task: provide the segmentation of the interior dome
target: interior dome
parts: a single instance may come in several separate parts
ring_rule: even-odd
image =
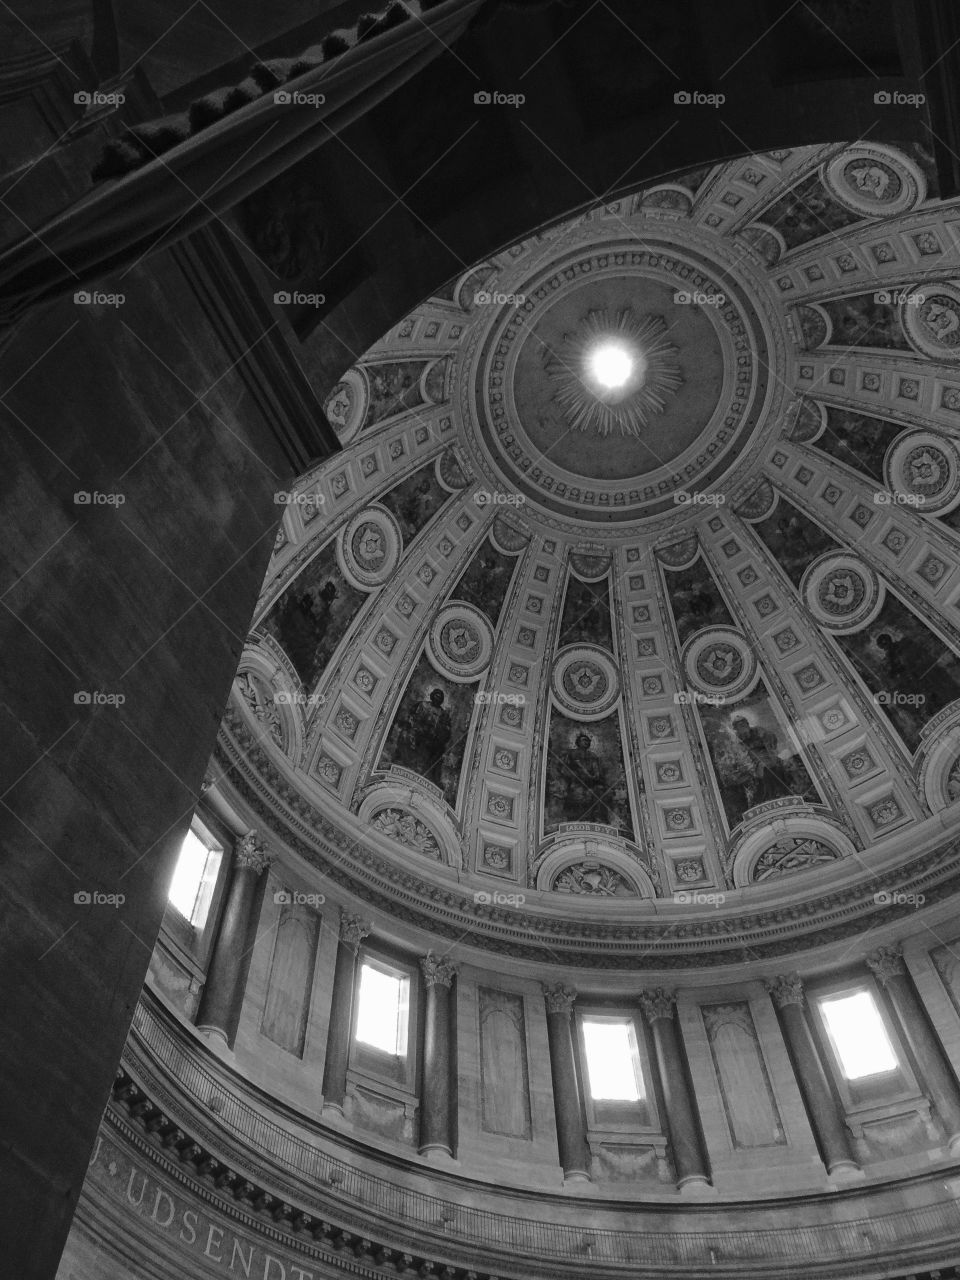
[[[919,149],[859,143],[774,152],[687,174],[591,210],[511,247],[449,283],[370,349],[342,379],[325,406],[344,448],[285,495],[285,518],[220,739],[220,763],[246,804],[290,851],[368,903],[463,945],[572,964],[627,968],[720,965],[783,953],[855,932],[954,889],[950,804],[960,789],[958,578],[960,288],[949,279],[954,239]],[[590,355],[607,342],[630,357],[619,387],[597,386]]]

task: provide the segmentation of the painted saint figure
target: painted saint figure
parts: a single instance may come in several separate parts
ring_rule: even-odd
[[[784,765],[779,756],[777,737],[772,731],[751,725],[745,716],[735,716],[731,724],[740,746],[746,753],[750,763],[750,777],[746,788],[749,808],[790,793],[790,783]]]
[[[574,746],[565,755],[566,777],[566,792],[564,802],[565,819],[569,821],[609,822],[606,779],[602,760],[592,749],[592,739],[587,733],[580,733],[576,737]]]
[[[433,688],[427,699],[416,704],[405,721],[401,724],[397,744],[399,761],[406,767],[419,774],[438,787],[443,788],[443,769],[444,759],[452,734],[452,720],[449,712],[444,706],[445,695],[442,689]]]

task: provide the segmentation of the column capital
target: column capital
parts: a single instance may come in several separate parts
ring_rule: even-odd
[[[675,1015],[675,1009],[677,998],[676,993],[667,992],[663,987],[650,991],[642,991],[639,995],[639,1002],[647,1019],[651,1024],[658,1019],[673,1019]]]
[[[805,998],[803,984],[799,974],[795,972],[784,975],[779,975],[764,984],[775,1004],[779,1008],[791,1005],[803,1006]]]
[[[866,957],[866,963],[881,984],[885,987],[891,978],[904,975],[906,971],[901,945],[882,946]]]
[[[234,852],[234,857],[237,867],[246,870],[253,870],[258,876],[271,865],[274,860],[273,855],[268,853],[262,839],[254,829],[244,835],[237,841]]]
[[[424,978],[427,987],[442,986],[449,989],[457,972],[456,966],[446,958],[435,956],[432,951],[420,959],[420,965]]]
[[[372,926],[360,916],[355,914],[341,912],[339,932],[340,939],[356,952],[358,952],[360,944],[369,934]]]
[[[576,990],[561,984],[554,984],[550,985],[544,984],[543,988],[544,996],[548,1013],[554,1014],[558,1013],[570,1017],[577,994]]]

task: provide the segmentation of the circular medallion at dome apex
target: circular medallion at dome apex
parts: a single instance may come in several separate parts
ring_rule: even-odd
[[[887,486],[894,492],[914,501],[913,505],[925,514],[937,514],[949,510],[960,501],[960,452],[952,441],[931,432],[910,430],[898,437],[889,449],[884,461],[884,473]]]
[[[488,459],[504,486],[575,520],[631,520],[677,508],[677,495],[711,484],[732,465],[761,423],[771,386],[770,335],[736,270],[737,262],[727,246],[731,261],[710,259],[711,242],[705,236],[688,245],[680,227],[669,241],[651,225],[638,241],[611,240],[609,245],[584,247],[541,267],[515,285],[520,304],[502,308],[486,325],[485,336],[471,362],[474,397],[470,405]],[[635,377],[615,400],[591,383],[588,355],[605,336],[623,343],[632,354]]]
[[[883,594],[877,574],[861,560],[851,554],[830,552],[814,561],[805,572],[800,587],[801,594],[807,607],[820,624],[829,630],[848,631],[861,628],[875,617],[883,604]]]
[[[702,695],[715,697],[723,701],[731,701],[748,692],[755,684],[759,671],[755,652],[744,636],[730,627],[713,627],[695,634],[687,644],[682,657],[684,674],[689,684]]]
[[[551,678],[551,687],[557,703],[571,718],[588,721],[598,719],[606,715],[617,701],[620,691],[620,682],[618,670],[610,655],[596,645],[575,645],[562,650],[556,657]]]
[[[488,666],[493,649],[494,640],[489,621],[479,610],[466,603],[454,602],[441,611],[435,620],[429,634],[428,651],[431,661],[439,672],[456,682],[468,682],[477,679]]]
[[[371,506],[358,513],[344,528],[337,542],[337,556],[340,569],[349,582],[364,591],[370,591],[382,586],[391,578],[400,560],[403,543],[399,525],[393,514],[380,506]]]

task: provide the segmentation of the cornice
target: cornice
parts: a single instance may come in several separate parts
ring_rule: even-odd
[[[922,893],[930,906],[960,891],[960,838],[949,839],[915,858],[828,893],[784,905],[762,906],[734,918],[713,908],[710,917],[619,920],[561,919],[549,914],[476,903],[472,894],[462,887],[429,880],[401,866],[319,812],[291,783],[279,774],[236,710],[230,707],[224,719],[217,749],[219,768],[262,827],[320,873],[363,902],[436,937],[508,956],[604,969],[685,969],[780,957],[855,936],[883,923],[915,918],[914,906],[877,904],[874,896],[884,889],[901,897]]]

